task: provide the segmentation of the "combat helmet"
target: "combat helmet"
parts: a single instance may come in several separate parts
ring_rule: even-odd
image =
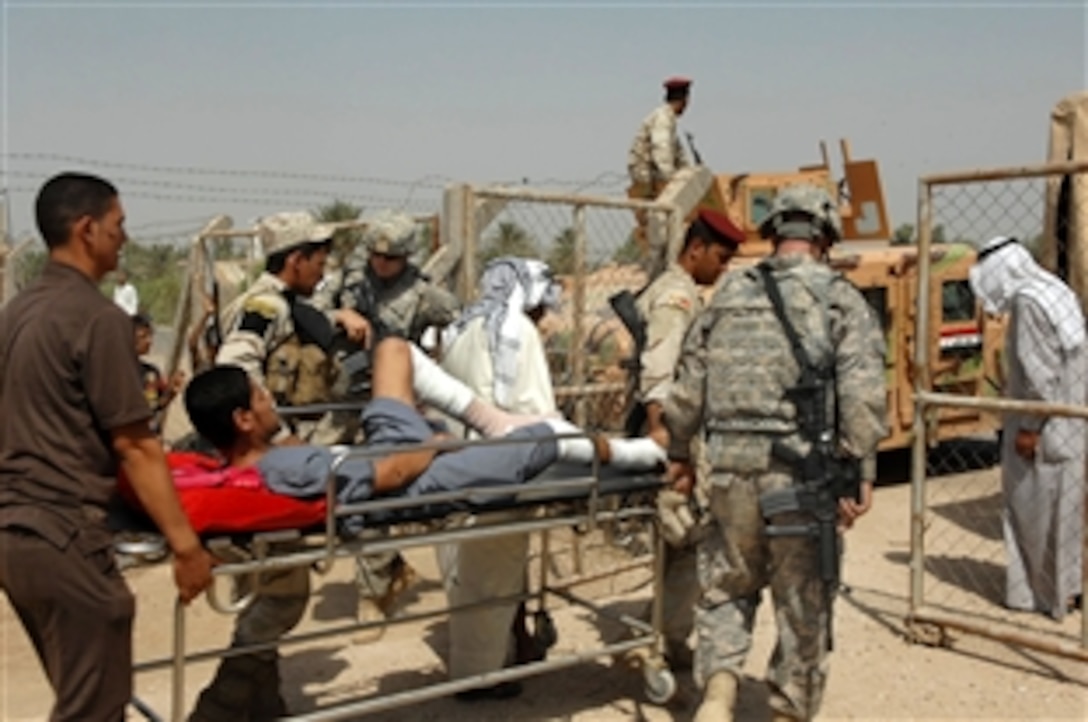
[[[761,237],[773,239],[790,238],[800,238],[814,240],[824,237],[830,245],[842,238],[842,223],[836,202],[824,187],[810,183],[800,183],[782,187],[775,196],[768,214],[759,227]],[[807,215],[808,219],[797,218],[802,214]]]
[[[417,226],[415,220],[407,214],[390,211],[386,211],[379,214],[369,221],[363,237],[363,243],[368,252],[391,256],[406,257],[411,255],[416,251],[417,237]]]

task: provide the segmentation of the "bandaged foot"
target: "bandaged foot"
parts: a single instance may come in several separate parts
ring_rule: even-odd
[[[555,419],[550,415],[512,414],[480,399],[474,399],[459,417],[462,421],[480,432],[487,438],[500,437],[515,429]]]
[[[664,464],[667,460],[666,450],[647,437],[629,439],[625,438],[617,439],[599,436],[592,438],[571,438],[558,440],[558,455],[561,460],[576,463],[591,464],[596,456],[601,462],[623,470],[634,471],[650,470]],[[549,419],[545,421],[557,434],[580,433],[580,429],[569,422],[561,419]]]
[[[538,423],[552,417],[548,415],[525,415],[509,413],[478,398],[468,386],[446,372],[417,347],[411,346],[413,378],[413,389],[420,402],[428,405],[459,420],[488,437],[500,437],[514,429]]]

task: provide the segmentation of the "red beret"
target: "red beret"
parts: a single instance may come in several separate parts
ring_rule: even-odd
[[[739,245],[745,241],[745,233],[734,224],[726,214],[710,209],[701,209],[696,217],[714,234],[734,245]]]
[[[670,90],[677,89],[686,89],[693,83],[690,79],[682,77],[671,77],[666,79],[663,84],[665,88]]]

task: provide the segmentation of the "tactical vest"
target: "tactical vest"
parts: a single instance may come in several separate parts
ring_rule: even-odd
[[[772,441],[798,441],[795,409],[784,393],[796,383],[801,373],[757,270],[752,268],[716,293],[705,315],[704,340],[706,371],[705,423],[707,460],[715,470],[738,472],[766,471],[770,466]],[[830,340],[828,305],[833,272],[821,265],[803,264],[774,272],[784,296],[787,311],[811,359],[825,359],[834,352]]]
[[[297,406],[329,402],[332,398],[332,389],[338,374],[337,366],[329,351],[332,345],[332,327],[320,312],[306,304],[291,301],[293,333],[268,354],[265,368],[266,386],[278,403],[289,406]]]

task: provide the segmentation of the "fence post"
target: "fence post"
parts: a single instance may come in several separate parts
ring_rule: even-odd
[[[586,291],[586,234],[585,230],[586,214],[584,204],[579,204],[574,207],[573,216],[574,244],[574,270],[572,339],[569,352],[573,386],[580,388],[584,386],[586,377],[585,352],[583,338],[585,321]],[[583,428],[586,423],[586,411],[585,394],[580,394],[575,406],[575,424]]]
[[[924,579],[925,485],[927,453],[926,405],[920,393],[929,389],[929,290],[932,211],[931,204],[931,185],[920,180],[918,192],[918,265],[916,303],[916,324],[913,369],[914,387],[912,435],[911,496],[910,615],[924,604]]]
[[[458,295],[466,305],[472,302],[476,297],[477,273],[477,257],[479,246],[477,235],[476,211],[476,197],[471,186],[465,185],[462,189],[462,221],[461,225],[462,241],[462,248],[460,270],[458,286]]]

